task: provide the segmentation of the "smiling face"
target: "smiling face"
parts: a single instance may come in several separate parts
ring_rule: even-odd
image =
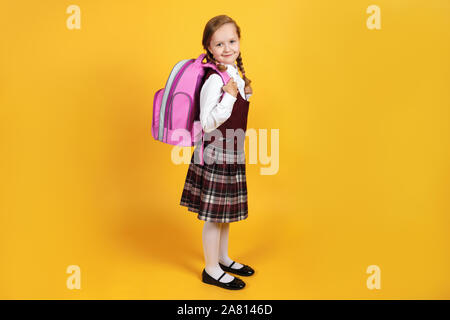
[[[218,28],[214,33],[211,38],[210,44],[208,48],[209,50],[217,61],[223,64],[234,64],[240,52],[240,43],[238,35],[235,27],[233,23],[227,23]]]

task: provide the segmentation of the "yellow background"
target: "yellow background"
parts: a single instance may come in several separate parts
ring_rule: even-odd
[[[448,0],[344,1],[212,1],[202,4],[189,1],[4,1],[0,13],[0,113],[1,236],[0,299],[439,299],[450,298],[449,255],[449,118],[449,69],[450,4]],[[204,265],[201,232],[204,223],[179,203],[188,164],[176,165],[170,161],[171,146],[153,140],[150,129],[154,93],[163,86],[175,62],[202,54],[201,39],[205,23],[218,13],[232,16],[242,28],[241,47],[244,65],[253,86],[248,128],[280,130],[280,166],[277,175],[260,175],[261,164],[247,164],[249,219],[230,225],[230,258],[254,267],[256,271],[244,290],[232,292],[202,283],[200,275]],[[81,8],[81,30],[68,30],[66,8],[73,3]],[[373,3],[381,8],[381,30],[368,30],[366,8]],[[368,265],[378,265],[381,271],[381,290],[369,290],[366,285]],[[68,265],[81,267],[81,289],[69,290],[66,286]]]

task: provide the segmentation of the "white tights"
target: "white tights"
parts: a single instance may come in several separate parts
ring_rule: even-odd
[[[223,270],[220,267],[219,262],[228,267],[233,261],[228,255],[229,223],[218,223],[205,221],[202,234],[205,259],[205,269],[207,273],[215,279],[219,278],[223,274]],[[228,283],[235,278],[228,273],[221,278],[220,282]],[[237,262],[231,267],[234,269],[238,269],[243,266]]]

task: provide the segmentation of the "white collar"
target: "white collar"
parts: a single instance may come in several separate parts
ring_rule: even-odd
[[[227,66],[227,71],[233,73],[237,73],[238,75],[238,69],[236,65],[234,64],[225,64],[226,68]]]

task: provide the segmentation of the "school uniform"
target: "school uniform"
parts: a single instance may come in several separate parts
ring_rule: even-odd
[[[244,92],[245,81],[239,75],[237,66],[233,64],[227,64],[227,74],[236,81],[238,88],[238,94],[236,98],[227,92],[223,93],[223,81],[214,69],[209,69],[203,79],[203,84],[200,94],[200,121],[205,132],[204,151],[204,165],[200,164],[200,144],[195,149],[187,173],[179,205],[187,207],[188,211],[197,213],[197,218],[205,221],[225,223],[238,221],[248,218],[246,171],[244,143],[249,107],[248,99],[251,95]],[[227,136],[227,129],[232,129],[236,132],[239,131],[239,138]],[[214,134],[219,132],[223,135],[219,138]]]

